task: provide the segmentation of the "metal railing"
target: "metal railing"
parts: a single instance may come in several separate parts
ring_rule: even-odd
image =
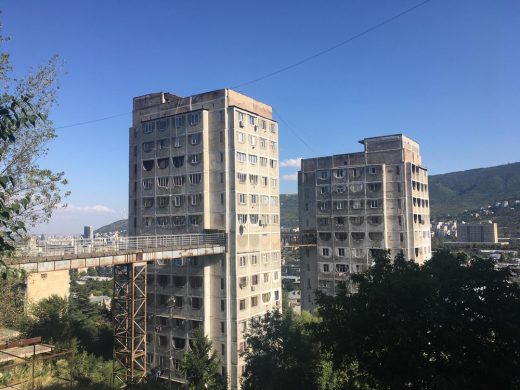
[[[162,248],[175,249],[192,248],[208,246],[225,246],[226,240],[224,233],[210,233],[206,234],[196,234],[174,235],[122,237],[83,239],[74,238],[58,240],[33,240],[26,243],[17,245],[15,253],[15,258],[30,257],[47,257],[73,255],[100,254],[112,252],[135,251],[144,251]]]

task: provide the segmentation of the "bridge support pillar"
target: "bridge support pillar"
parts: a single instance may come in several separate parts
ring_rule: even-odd
[[[114,294],[112,302],[112,310],[114,325],[114,361],[113,376],[114,384],[123,388],[143,382],[146,377],[146,305],[147,298],[146,287],[146,261],[128,264],[114,265]]]

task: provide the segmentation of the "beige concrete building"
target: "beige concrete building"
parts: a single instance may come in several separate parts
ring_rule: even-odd
[[[148,363],[150,368],[161,368],[163,377],[179,383],[184,382],[179,367],[183,354],[189,347],[189,339],[194,330],[201,327],[213,342],[222,359],[222,369],[228,376],[232,390],[239,388],[240,378],[244,365],[239,353],[245,347],[244,335],[251,320],[271,309],[281,306],[278,144],[278,125],[273,119],[271,107],[232,90],[224,89],[186,97],[165,93],[154,93],[133,99],[133,125],[130,129],[129,235],[203,234],[209,232],[225,232],[227,236],[227,254],[193,257],[187,261],[172,259],[148,267]]]
[[[498,243],[498,232],[497,223],[488,222],[486,223],[476,223],[458,224],[457,229],[457,236],[458,242],[466,243]]]
[[[365,147],[362,152],[307,159],[302,160],[298,181],[300,231],[315,233],[317,237],[317,247],[301,248],[301,274],[302,308],[309,310],[314,309],[314,291],[319,290],[334,295],[340,281],[348,283],[350,274],[366,271],[372,263],[371,249],[390,249],[393,256],[402,251],[406,257],[421,263],[431,257],[430,219],[427,170],[422,166],[419,144],[407,137],[399,134],[364,139],[360,142]]]

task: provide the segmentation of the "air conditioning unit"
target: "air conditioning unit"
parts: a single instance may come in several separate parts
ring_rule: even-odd
[[[239,125],[241,128],[245,127],[245,125],[244,121],[239,121]]]
[[[258,129],[258,125],[254,125],[254,131],[256,132]]]

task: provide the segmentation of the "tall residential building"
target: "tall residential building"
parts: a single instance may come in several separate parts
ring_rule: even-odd
[[[492,222],[485,222],[483,223],[477,223],[459,224],[457,227],[457,238],[459,242],[476,243],[476,242],[483,243],[498,243],[498,231],[497,224]]]
[[[182,355],[189,347],[189,339],[195,328],[203,328],[222,358],[222,369],[228,376],[232,390],[240,388],[240,378],[244,365],[239,352],[245,348],[244,335],[250,321],[271,309],[281,306],[278,145],[278,125],[272,118],[272,107],[229,89],[223,89],[186,97],[165,93],[156,93],[133,98],[133,125],[130,129],[129,235],[154,235],[226,233],[226,255],[197,256],[184,261],[176,258],[148,267],[148,328],[147,347],[149,368],[161,369],[163,378],[179,383],[184,382],[179,367]]]
[[[408,137],[399,134],[363,139],[360,143],[364,145],[364,151],[302,160],[298,181],[300,231],[317,235],[317,247],[301,248],[301,274],[302,308],[309,310],[314,309],[314,291],[318,290],[334,295],[340,282],[349,282],[350,274],[366,271],[372,263],[371,249],[389,249],[392,255],[403,252],[406,257],[421,263],[431,257],[430,219],[427,170],[422,166],[419,145]]]

